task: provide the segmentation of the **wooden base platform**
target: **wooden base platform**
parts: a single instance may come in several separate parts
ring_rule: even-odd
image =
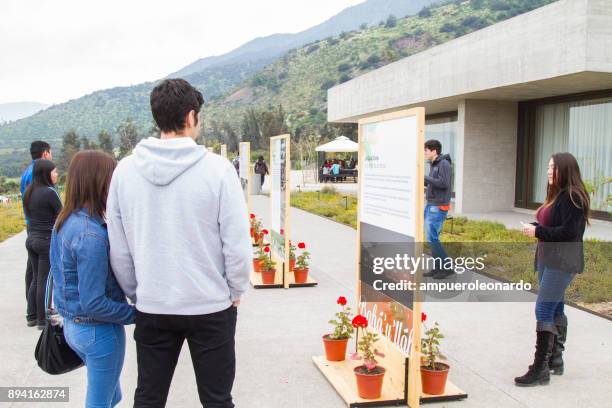
[[[293,271],[288,274],[289,280],[289,287],[313,287],[317,285],[318,283],[315,279],[314,280],[310,274],[309,274],[305,283],[295,283],[295,279]]]
[[[256,289],[263,289],[268,288],[272,289],[277,288],[284,288],[283,282],[282,275],[278,270],[275,276],[275,282],[272,284],[264,284],[262,280],[261,273],[256,272],[252,271],[250,279],[251,285]]]
[[[330,362],[324,355],[312,357],[313,362],[347,404],[348,407],[372,407],[405,405],[407,402],[407,391],[404,386],[405,382],[397,375],[393,376],[389,370],[385,375],[381,397],[378,399],[372,400],[360,398],[358,394],[355,376],[353,372],[354,368],[364,363],[348,359],[341,362]],[[445,393],[441,395],[434,395],[422,394],[420,397],[420,403],[427,403],[458,400],[467,398],[468,395],[448,380],[446,387]]]

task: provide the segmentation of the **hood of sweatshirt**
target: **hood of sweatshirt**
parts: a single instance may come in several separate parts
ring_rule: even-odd
[[[445,155],[440,155],[436,158],[432,164],[436,164],[441,161],[444,160],[446,160],[450,163],[448,164],[452,163],[452,162],[451,158],[449,154],[443,154]]]
[[[153,184],[162,186],[169,184],[183,173],[201,160],[207,154],[207,150],[202,146],[197,145],[193,139],[185,137],[164,140],[150,137],[138,143],[134,150],[133,155],[134,164],[141,175]]]

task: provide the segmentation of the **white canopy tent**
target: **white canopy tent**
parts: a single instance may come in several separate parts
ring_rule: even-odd
[[[359,148],[359,145],[345,136],[339,136],[332,141],[319,146],[314,149],[318,152],[332,153],[345,152],[358,152]]]

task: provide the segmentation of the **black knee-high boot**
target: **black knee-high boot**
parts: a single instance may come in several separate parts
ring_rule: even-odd
[[[526,374],[520,377],[515,377],[515,384],[518,386],[526,386],[547,385],[550,380],[549,361],[551,356],[555,333],[548,331],[537,331],[536,350],[533,363]]]
[[[565,349],[565,345],[567,337],[567,327],[568,325],[566,316],[559,316],[555,318],[555,322],[558,333],[555,337],[552,350],[551,357],[549,361],[549,368],[552,374],[558,375],[562,375],[564,371],[564,366],[563,353]]]

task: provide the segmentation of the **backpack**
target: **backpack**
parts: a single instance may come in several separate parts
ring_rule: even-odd
[[[255,166],[255,173],[258,174],[265,174],[265,163],[263,162],[257,162]]]

